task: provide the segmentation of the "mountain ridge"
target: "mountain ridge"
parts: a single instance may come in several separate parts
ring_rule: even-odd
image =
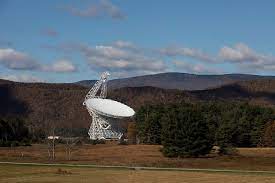
[[[244,74],[233,74],[211,75],[199,75],[195,74],[183,73],[170,72],[168,73],[162,73],[150,75],[138,76],[127,78],[114,79],[108,81],[108,87],[112,89],[127,87],[138,87],[149,86],[167,89],[192,90],[203,90],[213,88],[232,83],[242,81],[247,81],[259,79],[275,79],[275,76],[267,76]],[[87,87],[91,87],[97,80],[83,80],[75,83],[75,84]]]
[[[59,126],[72,126],[76,128],[88,128],[91,121],[91,118],[86,109],[82,104],[86,94],[89,90],[89,88],[72,84],[58,84],[36,83],[1,82],[0,82],[0,116],[23,116],[28,122],[30,128],[37,129],[49,129],[49,124],[53,123]],[[108,90],[108,98],[113,99],[126,104],[137,110],[143,105],[154,104],[163,104],[188,102],[192,103],[208,101],[227,101],[225,102],[240,101],[247,102],[252,104],[271,107],[275,107],[275,79],[262,79],[258,80],[237,82],[206,90],[188,91],[173,89],[166,89],[149,86],[137,87],[126,87]]]

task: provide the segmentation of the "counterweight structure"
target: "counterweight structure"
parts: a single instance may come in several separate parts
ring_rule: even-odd
[[[100,80],[97,81],[87,94],[83,103],[86,107],[89,113],[92,118],[92,121],[88,132],[90,139],[94,140],[99,139],[120,139],[123,135],[117,127],[117,129],[113,129],[111,124],[115,124],[116,118],[108,116],[109,115],[104,115],[93,109],[87,106],[86,102],[90,99],[97,98],[102,98],[102,99],[106,98],[107,94],[107,80],[110,74],[107,72],[105,72],[101,74]],[[100,90],[101,90],[99,96],[96,96],[99,91]]]

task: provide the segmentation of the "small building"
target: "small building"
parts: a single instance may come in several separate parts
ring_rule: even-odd
[[[61,137],[59,136],[48,136],[47,139],[51,140],[55,139],[59,139]]]

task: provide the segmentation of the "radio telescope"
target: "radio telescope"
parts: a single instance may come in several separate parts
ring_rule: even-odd
[[[118,120],[124,118],[128,117],[132,117],[135,113],[133,109],[126,105],[116,101],[110,99],[106,99],[107,93],[107,80],[110,75],[107,71],[101,74],[100,80],[97,81],[87,94],[83,103],[86,107],[89,113],[92,118],[92,121],[88,132],[90,139],[96,140],[97,139],[120,139],[123,135],[118,125]],[[99,96],[96,96],[100,88],[101,90]]]

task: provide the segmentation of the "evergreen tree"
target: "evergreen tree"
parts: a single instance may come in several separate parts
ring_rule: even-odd
[[[172,157],[196,157],[200,155],[204,155],[209,153],[212,148],[212,142],[211,138],[209,134],[209,130],[204,118],[198,109],[192,106],[185,106],[183,107],[173,106],[168,115],[162,118],[163,129],[162,138],[163,149],[162,151],[165,156]]]
[[[29,134],[28,129],[25,125],[24,120],[23,120],[19,118],[1,118],[0,121],[0,146],[7,146],[16,145],[20,145],[21,141],[23,144],[27,144],[25,143],[30,140],[29,138]]]
[[[165,145],[164,152],[169,152],[168,156],[174,156],[173,153],[179,155],[178,151],[185,152],[182,144],[186,144],[184,147],[188,145],[189,139],[185,142],[187,134],[191,137],[199,132],[193,129],[203,130],[195,126],[197,123],[205,129],[207,134],[207,139],[213,140],[214,145],[217,145],[225,149],[233,147],[251,147],[258,146],[264,134],[264,130],[267,122],[273,121],[275,118],[273,109],[250,105],[248,103],[238,102],[218,102],[214,102],[190,104],[183,103],[179,104],[155,105],[157,106],[147,105],[141,108],[136,114],[137,130],[137,134],[141,143],[152,144],[161,144]],[[186,126],[191,125],[189,129]],[[183,153],[181,156],[185,156]]]

